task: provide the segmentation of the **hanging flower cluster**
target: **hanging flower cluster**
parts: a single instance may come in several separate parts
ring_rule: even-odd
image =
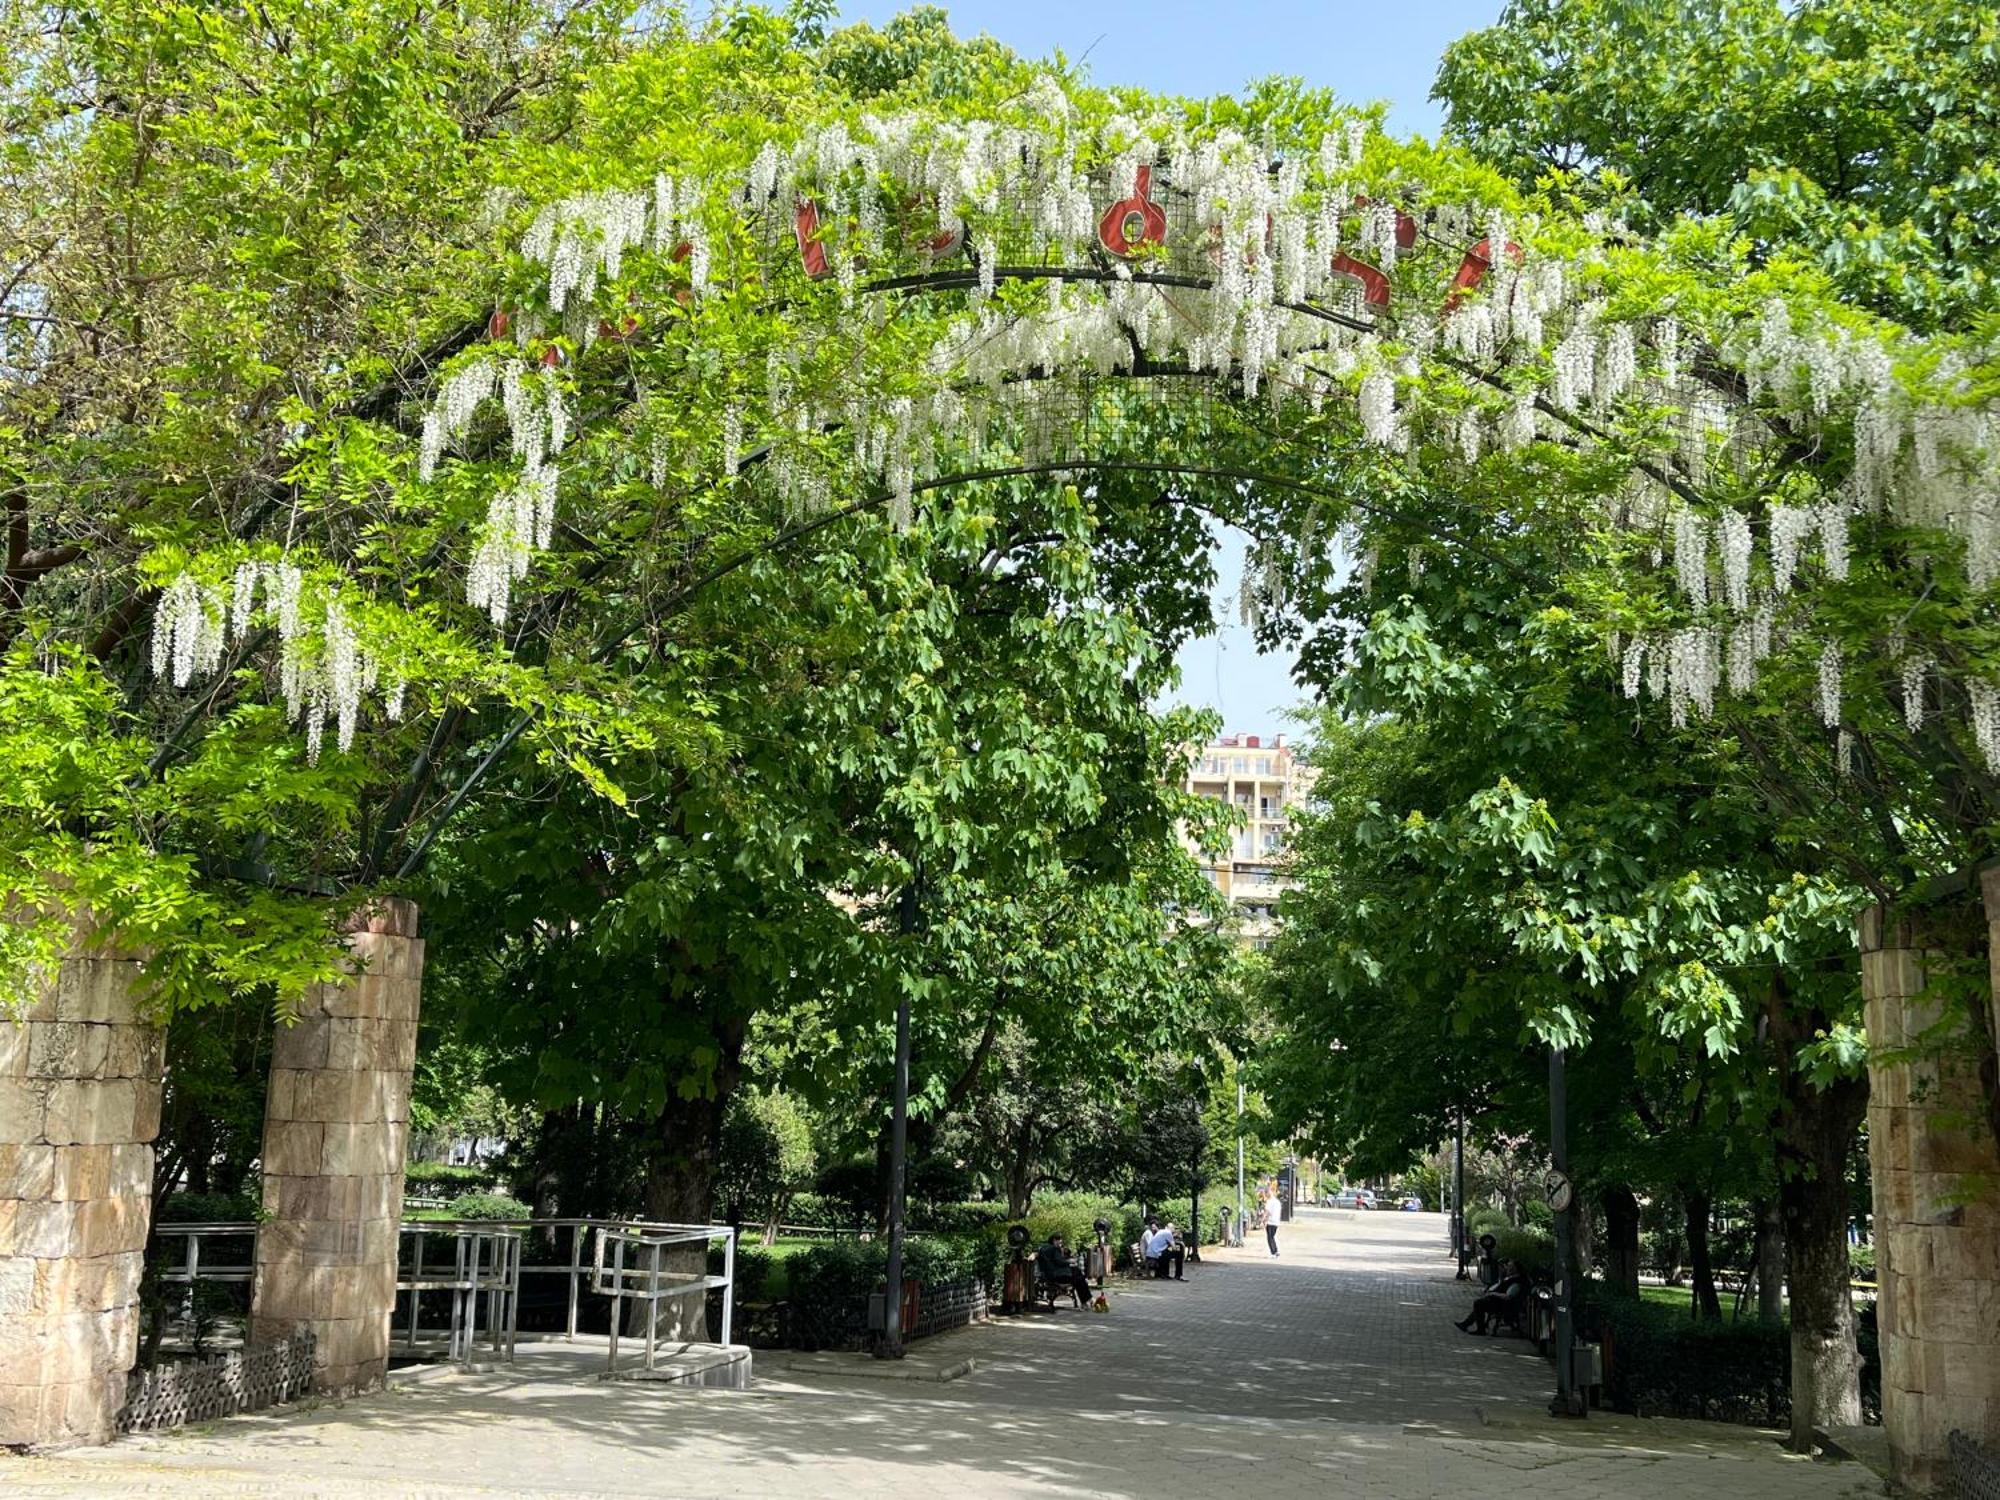
[[[304,724],[308,760],[316,763],[328,722],[335,724],[337,744],[345,752],[353,743],[363,699],[377,691],[382,672],[376,656],[359,644],[349,612],[336,591],[309,589],[307,576],[294,565],[277,562],[246,561],[238,565],[228,587],[207,584],[184,572],[163,589],[151,636],[153,672],[183,688],[216,673],[228,648],[249,649],[261,617],[274,629],[279,641],[279,687],[292,722]],[[392,722],[401,718],[405,686],[401,676],[392,676],[382,694],[384,712]]]
[[[1606,503],[1617,523],[1658,539],[1687,619],[1622,646],[1625,689],[1651,688],[1681,721],[1711,712],[1718,690],[1750,692],[1777,634],[1811,638],[1799,581],[1845,579],[1852,517],[1877,514],[1958,534],[1975,588],[2000,578],[2000,484],[1995,483],[1996,424],[1949,359],[1923,361],[1874,328],[1799,319],[1779,300],[1739,327],[1704,327],[1683,307],[1632,309],[1609,225],[1581,248],[1473,202],[1426,201],[1416,184],[1368,174],[1362,121],[1335,120],[1313,150],[1279,153],[1228,128],[1198,131],[1172,116],[1085,124],[1053,79],[1040,80],[1023,123],[873,115],[823,122],[762,144],[740,174],[659,172],[646,186],[596,189],[544,207],[519,247],[542,275],[541,305],[516,311],[512,327],[523,346],[556,329],[585,349],[662,294],[689,311],[672,336],[698,349],[710,299],[768,288],[772,333],[761,372],[736,352],[716,394],[649,426],[650,396],[638,422],[652,475],[706,471],[764,497],[786,518],[819,514],[837,497],[878,493],[891,520],[907,525],[918,489],[970,463],[1059,464],[1077,456],[1080,413],[1097,410],[1091,381],[1213,378],[1216,391],[1301,422],[1342,401],[1367,440],[1397,454],[1443,454],[1474,468],[1550,439],[1628,463],[1630,482]],[[428,475],[497,394],[522,472],[493,498],[467,580],[467,600],[504,623],[511,590],[552,535],[550,504],[568,419],[556,376],[490,346],[451,371],[425,424],[418,465]],[[1823,493],[1752,508],[1711,493],[1755,494],[1797,444],[1822,453],[1851,447],[1852,461],[1826,466]],[[1822,642],[1817,708],[1829,725],[1840,721],[1842,657]],[[1440,253],[1456,273],[1427,292],[1412,285]]]

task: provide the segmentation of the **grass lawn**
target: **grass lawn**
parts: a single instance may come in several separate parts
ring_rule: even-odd
[[[1672,1287],[1642,1283],[1640,1290],[1641,1300],[1646,1303],[1669,1307],[1684,1314],[1692,1314],[1692,1286]],[[1718,1289],[1724,1319],[1730,1318],[1736,1306],[1736,1293],[1732,1290]],[[1754,1318],[1756,1314],[1754,1294],[1744,1309],[1744,1316]]]

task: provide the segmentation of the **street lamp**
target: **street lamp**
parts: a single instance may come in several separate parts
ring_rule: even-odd
[[[1549,1054],[1551,1171],[1546,1182],[1546,1197],[1554,1216],[1556,1272],[1554,1298],[1557,1387],[1550,1414],[1574,1418],[1586,1415],[1585,1405],[1575,1387],[1574,1331],[1579,1290],[1572,1277],[1571,1254],[1574,1202],[1574,1189],[1568,1175],[1566,1128],[1566,1077],[1564,1048],[1552,1047]]]
[[[896,1021],[886,1265],[882,1336],[875,1351],[878,1358],[904,1358],[904,1331],[901,1327],[908,1103],[910,1068],[911,989],[907,979],[901,986]],[[919,910],[918,874],[914,872],[902,892],[899,904],[899,931],[906,940],[917,930]]]

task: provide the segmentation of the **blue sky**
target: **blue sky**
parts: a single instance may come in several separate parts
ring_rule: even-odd
[[[1213,0],[1202,5],[1136,0],[959,0],[945,5],[960,35],[987,33],[1028,57],[1062,51],[1073,61],[1084,58],[1094,81],[1196,96],[1231,92],[1260,77],[1289,73],[1331,88],[1344,100],[1388,103],[1392,130],[1435,134],[1441,114],[1427,98],[1438,59],[1451,39],[1496,21],[1504,0]],[[1229,730],[1272,731],[1282,727],[1278,715],[1301,698],[1289,677],[1290,659],[1259,656],[1222,596],[1216,606],[1223,629],[1183,650],[1181,700],[1217,709]],[[909,6],[889,0],[846,0],[842,19],[880,23]],[[1242,539],[1225,536],[1219,566],[1221,595],[1233,591],[1242,567]]]

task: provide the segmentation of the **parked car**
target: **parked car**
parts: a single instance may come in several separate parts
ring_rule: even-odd
[[[1336,1193],[1332,1201],[1333,1207],[1360,1210],[1372,1209],[1377,1205],[1373,1191],[1363,1188],[1346,1187]]]

